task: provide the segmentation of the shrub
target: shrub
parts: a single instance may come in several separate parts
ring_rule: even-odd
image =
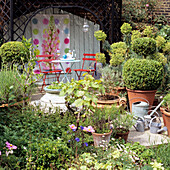
[[[59,137],[57,140],[53,140],[46,138],[44,138],[37,142],[30,144],[30,148],[31,152],[28,152],[27,163],[26,167],[32,169],[32,168],[41,169],[55,169],[66,168],[65,164],[70,160],[71,150],[66,144],[67,143],[63,142]]]
[[[167,62],[167,58],[163,55],[163,53],[156,52],[158,53],[154,53],[153,55],[146,57],[154,60],[155,60],[163,64],[164,66]]]
[[[123,79],[126,87],[133,90],[155,90],[160,86],[163,79],[164,72],[162,64],[158,62],[153,60],[143,59],[130,59],[124,64],[123,71]]]
[[[0,48],[0,56],[2,59],[2,60],[5,64],[12,63],[12,64],[15,63],[21,63],[21,58],[23,58],[24,62],[27,62],[28,60],[29,54],[29,50],[26,48],[25,47],[23,43],[22,42],[14,41],[10,41],[12,42],[7,42],[3,44]]]
[[[152,54],[156,52],[156,41],[154,39],[146,37],[142,37],[144,38],[139,38],[135,39],[132,43],[132,50],[138,54],[139,55],[143,55],[145,57]]]
[[[106,64],[106,58],[104,53],[96,53],[96,58],[97,62],[99,62],[103,64]]]
[[[94,35],[98,41],[103,41],[104,42],[107,36],[102,30],[97,30],[99,31],[95,31],[94,34]]]
[[[139,30],[133,30],[132,33],[131,40],[134,41],[136,39],[141,37],[141,34]]]
[[[125,60],[125,56],[127,48],[126,43],[124,42],[116,42],[118,43],[113,43],[111,46],[111,50],[112,54],[110,54],[111,58],[110,63],[111,66],[117,66],[121,65],[124,61]]]
[[[127,23],[124,23],[121,27],[121,33],[123,34],[127,34],[131,33],[132,29],[131,25]]]

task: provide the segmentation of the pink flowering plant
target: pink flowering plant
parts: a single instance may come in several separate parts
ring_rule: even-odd
[[[96,107],[94,112],[90,112],[86,117],[85,123],[86,121],[90,126],[87,127],[87,130],[85,127],[84,131],[89,131],[93,133],[93,132],[98,133],[106,133],[111,131],[112,127],[112,120],[116,118],[116,113],[118,110],[119,109],[115,107],[117,106],[113,106],[109,108],[108,107],[102,108],[98,108]]]
[[[15,149],[16,151],[17,148],[18,147],[12,144],[7,141],[5,144],[7,145],[2,149],[0,148],[1,149],[0,152],[0,168],[1,166],[4,162],[8,162],[8,166],[9,170],[11,168],[13,168],[12,161],[13,160],[12,156],[15,156],[13,154]],[[5,160],[7,161],[4,161]]]

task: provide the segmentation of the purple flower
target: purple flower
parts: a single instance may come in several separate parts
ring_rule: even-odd
[[[85,128],[82,126],[80,126],[81,130],[83,130]]]
[[[40,70],[34,70],[34,74],[40,74]]]
[[[70,142],[70,140],[67,141]]]
[[[77,129],[73,129],[74,133],[76,130]]]
[[[146,7],[149,7],[149,4],[146,4]]]
[[[77,136],[75,139],[78,143],[80,140]]]
[[[69,131],[66,132],[69,133]]]
[[[88,146],[88,143],[85,142],[84,145],[87,146]]]

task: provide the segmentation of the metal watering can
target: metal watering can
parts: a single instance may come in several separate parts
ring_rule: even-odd
[[[159,122],[153,122],[153,120],[157,118],[156,116],[152,118],[149,125],[150,129],[150,133],[152,133],[156,134],[160,132],[159,130],[161,129],[161,121],[159,116]]]
[[[131,100],[139,98],[144,100],[147,102],[140,101],[132,103],[132,112],[135,116],[140,117],[145,117],[143,116],[148,114],[149,107],[149,103],[148,100],[144,99],[146,98],[136,97],[136,98],[132,98]]]
[[[138,117],[138,118],[135,125],[134,124],[134,128],[137,130],[135,131],[144,132],[145,130],[145,121],[143,117]]]

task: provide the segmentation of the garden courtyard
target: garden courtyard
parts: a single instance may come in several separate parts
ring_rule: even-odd
[[[2,0],[0,16],[0,52],[0,170],[26,169],[31,170],[119,170],[170,170],[170,76],[170,62],[170,38],[169,13],[159,14],[159,5],[164,12],[168,1],[154,0],[131,0],[100,1],[80,0],[75,2],[62,0],[48,1],[15,1]]]

